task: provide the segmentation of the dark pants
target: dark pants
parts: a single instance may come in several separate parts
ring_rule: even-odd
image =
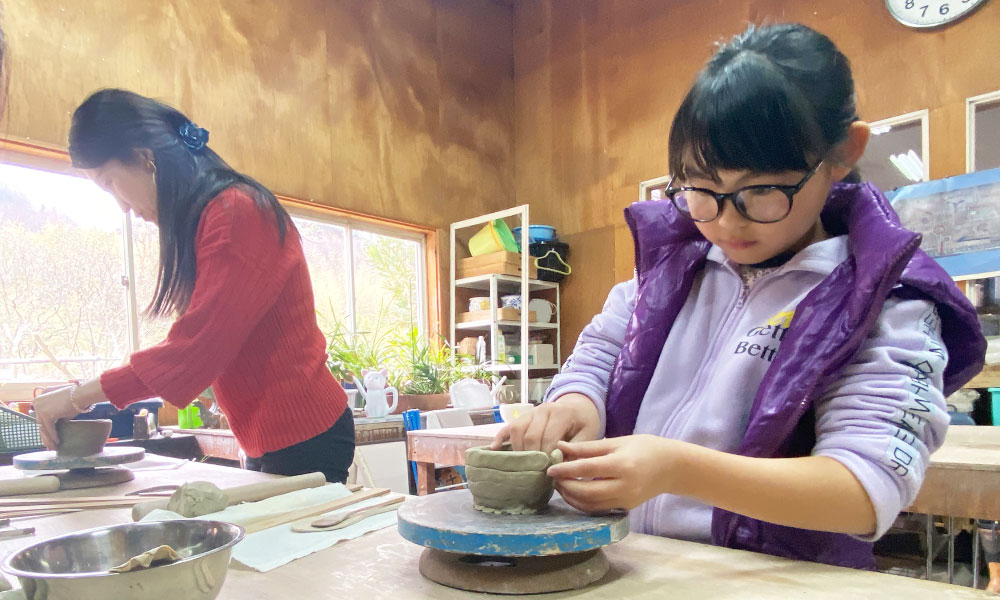
[[[353,414],[349,406],[331,428],[315,437],[283,449],[267,453],[258,458],[247,457],[245,465],[247,469],[266,473],[290,476],[319,471],[324,473],[328,482],[343,482],[347,480],[349,468],[353,461],[355,446],[355,435]]]

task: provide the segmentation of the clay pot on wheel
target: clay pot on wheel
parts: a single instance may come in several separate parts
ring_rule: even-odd
[[[106,419],[96,420],[70,420],[62,419],[56,422],[56,428],[59,440],[56,452],[58,457],[84,457],[99,454],[103,451],[104,446],[112,427],[112,422]]]
[[[466,474],[476,509],[481,511],[508,514],[531,514],[546,509],[553,492],[553,479],[546,474],[548,467],[562,461],[562,451],[554,450],[551,456],[539,451],[514,451],[506,444],[501,450],[491,450],[487,447],[471,448],[466,453]]]

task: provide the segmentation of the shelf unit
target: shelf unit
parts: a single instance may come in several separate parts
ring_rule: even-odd
[[[530,230],[530,212],[527,204],[513,208],[454,223],[450,226],[450,343],[456,348],[461,337],[488,337],[487,352],[487,369],[497,373],[518,375],[521,401],[529,401],[529,379],[534,376],[558,373],[562,360],[560,333],[560,284],[528,278],[529,266],[534,259],[525,251],[521,253],[521,276],[492,274],[456,279],[462,234],[474,233],[496,219],[511,219],[521,228],[523,237],[527,237]],[[465,296],[471,292],[486,292],[491,299],[490,319],[461,323],[457,323],[457,316],[464,309]],[[544,333],[553,338],[555,365],[529,365],[527,355],[531,333]],[[520,364],[498,364],[498,350],[497,337],[505,333],[517,333],[520,339],[521,359]],[[543,296],[555,305],[553,321],[549,323],[529,323],[528,300]],[[522,308],[520,320],[498,320],[496,316],[501,295],[518,294],[522,297]]]

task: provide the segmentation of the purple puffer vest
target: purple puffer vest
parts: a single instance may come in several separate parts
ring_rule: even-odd
[[[906,298],[923,298],[935,302],[942,322],[942,336],[950,357],[944,376],[945,395],[955,391],[981,370],[987,346],[974,308],[940,266],[919,248],[920,236],[903,228],[884,196],[871,184],[838,184],[834,186],[821,217],[828,232],[834,235],[848,234],[850,255],[797,306],[795,317],[774,360],[757,390],[739,455],[758,457],[792,457],[809,455],[815,443],[813,403],[855,354],[873,327],[889,294]],[[626,210],[626,219],[634,236],[638,282],[635,312],[628,325],[624,346],[612,374],[607,401],[607,437],[632,434],[639,409],[673,322],[688,297],[696,274],[703,268],[710,246],[691,221],[681,216],[669,202],[637,202]],[[792,528],[756,520],[716,508],[713,513],[712,536],[716,545],[835,565],[871,569],[875,567],[871,544],[846,535]]]

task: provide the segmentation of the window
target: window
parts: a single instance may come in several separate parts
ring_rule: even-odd
[[[118,364],[130,350],[126,302],[122,280],[123,216],[116,202],[86,179],[0,163],[0,380],[67,381],[67,372],[78,378],[88,378]],[[57,357],[62,369],[48,356]]]
[[[928,111],[924,110],[876,122],[871,124],[871,137],[864,155],[858,164],[862,179],[872,182],[884,192],[929,179],[928,150]]]
[[[135,284],[129,292],[130,300],[136,308],[134,317],[137,321],[136,339],[133,343],[137,349],[147,348],[157,344],[165,339],[174,318],[167,316],[157,318],[145,315],[145,308],[149,306],[154,296],[158,274],[159,262],[159,242],[157,225],[135,218],[131,218],[131,252],[132,274],[130,278]]]
[[[639,187],[639,201],[658,201],[667,198],[663,193],[671,179],[671,175],[667,175],[640,182]]]
[[[424,237],[419,234],[408,234],[323,214],[319,211],[293,210],[293,218],[302,238],[304,251],[311,273],[320,327],[328,337],[336,330],[364,334],[378,330],[403,332],[416,328],[422,333],[428,332],[427,286]]]
[[[1000,91],[990,93],[967,99],[967,172],[979,171],[996,168],[1000,168]]]

